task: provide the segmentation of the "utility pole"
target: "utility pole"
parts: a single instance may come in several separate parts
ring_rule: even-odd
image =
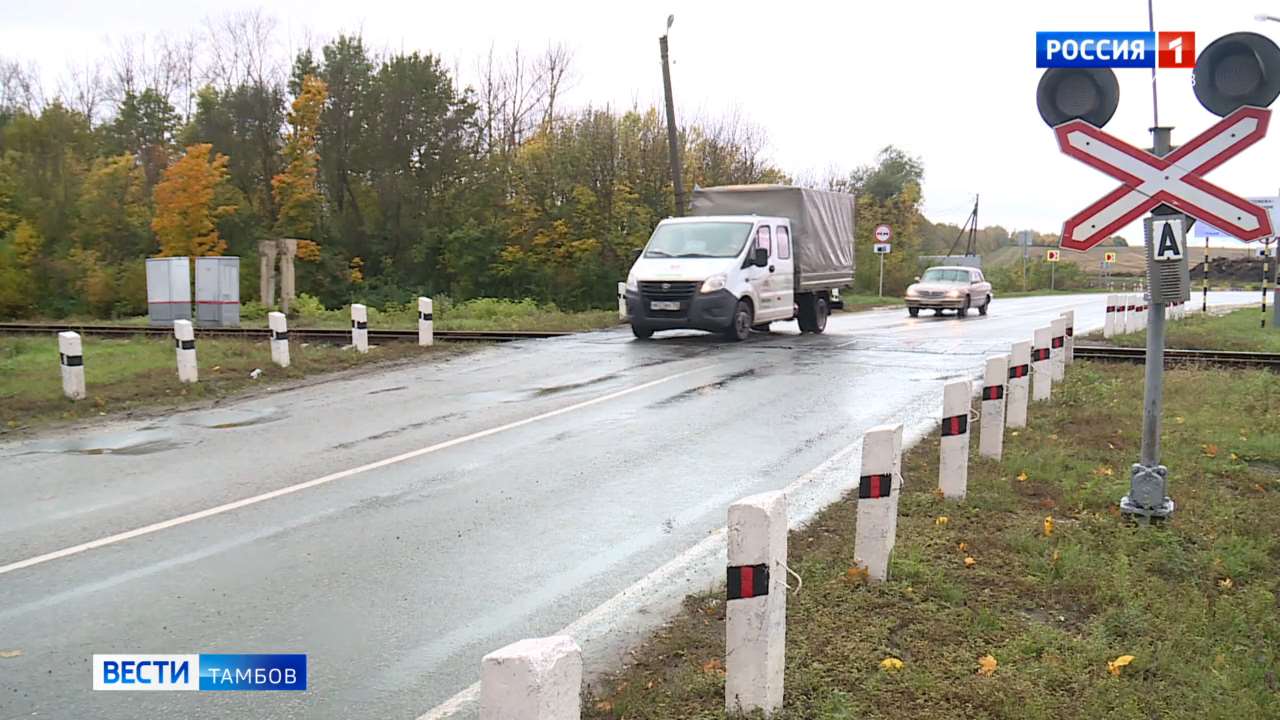
[[[666,26],[667,30],[660,38],[660,49],[663,68],[664,87],[671,173],[674,190],[675,204],[675,216],[680,217],[684,215],[685,208],[678,142],[678,136],[673,103],[673,96],[669,64],[668,41],[669,31],[674,21],[674,15],[669,15]]]

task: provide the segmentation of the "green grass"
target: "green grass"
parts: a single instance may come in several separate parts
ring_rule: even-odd
[[[1203,349],[1258,352],[1280,352],[1280,330],[1273,327],[1274,316],[1269,303],[1267,315],[1267,328],[1262,328],[1260,322],[1261,312],[1258,307],[1236,310],[1224,315],[1205,315],[1197,312],[1179,320],[1166,322],[1166,347],[1182,349]],[[1085,339],[1089,342],[1103,342],[1124,347],[1146,347],[1146,331],[1138,332],[1115,336],[1109,339],[1103,339],[1101,332],[1090,333]]]
[[[175,352],[172,340],[143,337],[108,339],[84,337],[84,350],[87,399],[72,402],[62,395],[57,337],[0,337],[0,432],[35,428],[53,422],[150,410],[223,397],[286,380],[295,380],[375,362],[412,358],[433,358],[461,351],[459,345],[439,344],[427,350],[410,343],[390,343],[372,348],[366,356],[334,345],[305,345],[291,341],[291,367],[282,369],[272,363],[266,341],[207,339],[197,342],[200,383],[185,385],[177,381]],[[264,371],[256,381],[248,376],[255,368]]]
[[[1170,467],[1170,492],[1179,506],[1169,523],[1151,527],[1134,526],[1118,516],[1117,501],[1128,488],[1128,467],[1138,456],[1142,375],[1140,366],[1073,364],[1051,403],[1032,405],[1030,428],[1007,434],[1004,462],[971,459],[968,500],[949,502],[935,496],[938,442],[930,438],[909,452],[904,465],[905,484],[890,581],[870,586],[846,573],[852,565],[856,501],[847,498],[825,511],[806,530],[791,533],[789,566],[804,578],[801,592],[789,596],[784,720],[854,718],[949,720],[953,718],[1154,718],[1186,720],[1280,717],[1280,577],[1280,389],[1267,371],[1174,369],[1167,374],[1163,462]],[[631,667],[604,679],[583,705],[585,719],[723,718],[724,609],[722,593],[689,598],[683,613],[633,654]],[[993,676],[980,676],[978,659],[990,653],[999,662]],[[1113,676],[1107,663],[1124,654],[1136,659]],[[888,656],[904,661],[902,670],[889,673],[878,666]],[[1042,531],[1046,515],[1055,518],[1051,536]]]
[[[904,301],[901,295],[889,295],[880,296],[873,294],[858,294],[841,292],[841,298],[844,303],[844,312],[858,312],[886,306],[902,306]]]

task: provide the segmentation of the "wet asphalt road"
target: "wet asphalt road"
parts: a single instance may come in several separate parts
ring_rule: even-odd
[[[825,336],[799,336],[792,322],[738,345],[703,334],[659,334],[653,342],[635,342],[625,329],[505,345],[439,362],[287,391],[216,410],[179,414],[149,424],[121,423],[0,446],[0,650],[22,650],[19,657],[0,658],[0,717],[95,717],[415,718],[476,681],[481,655],[518,638],[555,633],[722,527],[730,501],[807,478],[816,498],[830,498],[856,480],[857,443],[871,425],[902,421],[918,436],[940,416],[940,388],[949,378],[978,376],[983,360],[1072,308],[1079,334],[1102,325],[1102,295],[997,300],[989,317],[908,319],[902,309],[833,317]],[[95,693],[89,690],[92,653],[304,652],[310,657],[308,693]],[[586,646],[589,664],[661,619],[652,610],[598,614]],[[692,565],[642,602],[668,601],[722,578],[722,561]],[[77,546],[167,520],[171,526],[86,549]],[[75,552],[6,571],[4,567],[68,548]],[[1250,303],[1254,294],[1219,293],[1212,302]],[[226,504],[273,491],[284,494],[229,509]]]

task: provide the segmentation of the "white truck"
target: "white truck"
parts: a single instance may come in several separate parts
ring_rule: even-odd
[[[854,272],[854,195],[778,185],[744,185],[694,189],[691,216],[660,221],[627,277],[625,294],[628,318],[635,337],[646,340],[658,329],[696,329],[722,333],[731,340],[745,340],[752,329],[767,330],[770,322],[798,320],[801,332],[822,333],[831,307],[839,307],[838,290],[852,285]]]

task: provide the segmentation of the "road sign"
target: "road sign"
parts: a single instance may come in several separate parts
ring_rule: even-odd
[[[1105,252],[1104,255],[1104,262],[1107,264],[1114,264],[1117,259],[1117,252]]]
[[[1060,251],[1055,249],[1049,249],[1046,253],[1046,261],[1053,263],[1059,262],[1060,258]]]
[[[1182,217],[1175,217],[1168,220],[1157,219],[1153,221],[1153,240],[1155,244],[1153,250],[1153,259],[1159,262],[1180,260],[1184,257],[1185,239],[1185,230]]]
[[[886,242],[874,243],[873,248],[874,253],[879,254],[889,254],[891,251],[891,245]]]
[[[886,224],[881,224],[875,227],[874,234],[875,240],[879,243],[888,243],[892,236],[892,231],[890,226]]]
[[[1060,149],[1065,153],[1121,181],[1122,185],[1067,221],[1063,228],[1061,246],[1081,252],[1095,246],[1126,225],[1161,204],[1166,204],[1242,240],[1255,240],[1272,234],[1271,220],[1266,210],[1208,182],[1201,176],[1263,138],[1269,122],[1270,110],[1253,107],[1241,107],[1188,143],[1162,158],[1126,143],[1081,120],[1072,120],[1055,127]]]
[[[1271,219],[1273,230],[1280,227],[1280,197],[1274,196],[1252,196],[1245,199],[1267,210]],[[1205,222],[1197,222],[1195,226],[1195,236],[1205,238],[1221,237],[1228,238],[1232,236]]]

